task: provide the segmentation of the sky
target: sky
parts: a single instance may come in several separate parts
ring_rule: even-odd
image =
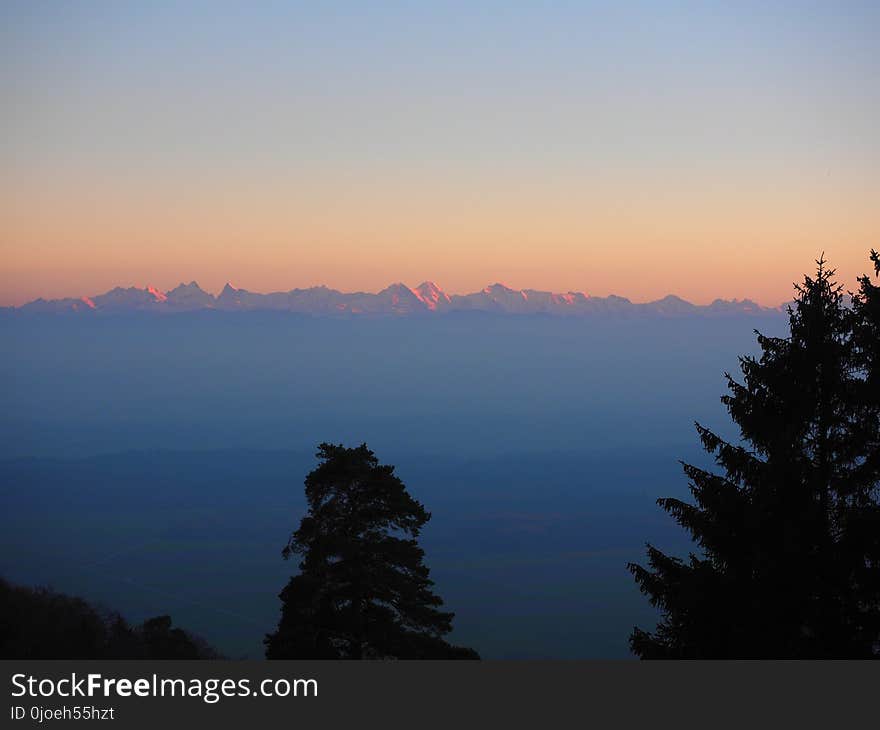
[[[170,287],[193,280],[215,293],[227,281],[258,292],[324,284],[344,290],[377,291],[392,282],[434,280],[448,292],[465,293],[499,280],[509,286],[623,295],[640,302],[674,293],[698,303],[739,296],[778,305],[823,250],[847,285],[867,269],[867,251],[880,245],[880,8],[877,2],[602,3],[438,2],[3,2],[0,14],[0,305],[19,304],[34,298],[91,295],[118,285]]]

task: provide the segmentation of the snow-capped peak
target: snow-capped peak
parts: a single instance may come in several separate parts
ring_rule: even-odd
[[[422,301],[423,301],[427,308],[433,311],[451,305],[451,298],[441,288],[431,281],[424,281],[414,290]]]

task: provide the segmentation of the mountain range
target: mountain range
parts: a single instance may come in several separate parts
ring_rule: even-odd
[[[566,316],[581,316],[597,314],[674,316],[778,313],[780,308],[764,307],[748,299],[716,300],[707,305],[695,305],[673,294],[648,303],[635,303],[621,296],[594,297],[580,292],[555,293],[530,289],[513,289],[497,282],[469,295],[448,294],[432,282],[427,281],[414,288],[397,282],[377,293],[346,293],[323,286],[269,293],[255,293],[227,283],[217,297],[203,289],[193,281],[165,292],[153,287],[117,287],[101,295],[47,300],[40,298],[11,310],[26,313],[77,313],[84,314],[126,312],[130,311],[163,313],[205,310],[236,311],[264,311],[268,310],[327,315],[411,315],[465,311],[476,311],[512,314],[550,314]]]

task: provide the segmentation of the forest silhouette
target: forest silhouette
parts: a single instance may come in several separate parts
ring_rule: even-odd
[[[729,440],[697,422],[698,439],[719,468],[715,471],[683,462],[693,502],[661,497],[657,503],[690,535],[695,549],[685,558],[670,556],[648,543],[646,565],[627,565],[639,587],[660,614],[654,629],[634,628],[629,642],[633,653],[643,659],[880,658],[880,289],[868,274],[859,278],[857,291],[847,294],[835,280],[835,273],[821,257],[814,275],[804,277],[788,310],[789,334],[772,338],[756,331],[759,355],[740,357],[740,378],[726,373],[728,392],[721,398],[739,435]],[[298,570],[280,593],[281,613],[276,629],[264,637],[268,659],[479,659],[478,651],[449,643],[453,616],[435,591],[418,537],[431,514],[409,494],[401,479],[364,444],[353,448],[322,442],[317,451],[318,465],[304,479],[308,509],[282,551],[284,559],[299,556]],[[18,587],[0,579],[0,655],[4,658],[220,659],[219,653],[162,615],[133,626],[118,614],[48,589]],[[874,277],[880,276],[880,254],[870,251]]]
[[[35,589],[14,585],[0,578],[0,657],[7,659],[219,659],[221,655],[200,638],[178,627],[174,627],[170,615],[155,616],[134,627],[117,612],[99,609],[82,599],[44,588]]]

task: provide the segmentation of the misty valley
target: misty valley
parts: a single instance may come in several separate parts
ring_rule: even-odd
[[[438,592],[455,615],[453,639],[489,658],[585,658],[630,656],[626,638],[634,625],[651,625],[657,618],[626,570],[626,563],[642,559],[645,539],[674,554],[687,554],[691,542],[654,503],[658,495],[686,496],[688,486],[677,460],[707,463],[693,429],[695,419],[736,439],[719,399],[724,390],[723,372],[736,370],[738,355],[755,351],[754,328],[772,336],[784,334],[788,320],[779,312],[724,317],[578,318],[462,312],[427,318],[323,318],[283,312],[198,311],[157,317],[133,313],[95,318],[42,315],[0,317],[5,356],[0,361],[0,500],[0,574],[15,583],[50,586],[117,610],[134,621],[166,612],[231,657],[261,657],[263,636],[278,623],[278,593],[298,563],[281,559],[281,550],[304,513],[303,478],[314,466],[317,443],[368,444],[432,515],[420,539]]]

